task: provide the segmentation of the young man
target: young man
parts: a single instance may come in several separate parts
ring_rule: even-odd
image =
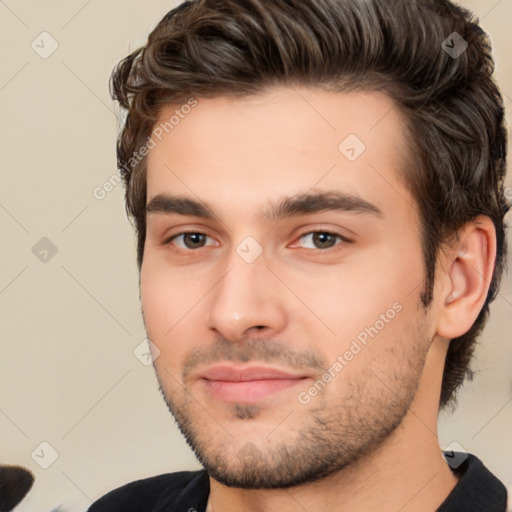
[[[506,489],[475,456],[451,452],[442,457],[436,433],[438,409],[449,404],[466,376],[475,341],[485,322],[489,304],[497,293],[505,252],[503,218],[508,208],[503,193],[506,146],[501,97],[492,79],[492,62],[487,38],[467,12],[445,0],[199,0],[184,3],[166,15],[150,36],[147,45],[122,61],[113,74],[113,92],[128,115],[118,143],[118,161],[127,186],[127,208],[137,224],[142,309],[162,395],[205,470],[163,475],[131,483],[99,499],[89,511],[306,511],[503,512],[506,507]]]

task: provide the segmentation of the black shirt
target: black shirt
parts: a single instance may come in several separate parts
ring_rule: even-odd
[[[89,512],[205,512],[209,494],[209,480],[206,470],[192,472],[182,472],[166,474],[130,483],[110,492],[91,505]],[[506,512],[507,494],[505,487],[475,456],[469,455],[456,471],[460,479],[452,491],[436,512]]]

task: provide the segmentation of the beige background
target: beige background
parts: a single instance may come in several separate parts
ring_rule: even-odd
[[[33,2],[0,0],[0,164],[3,182],[0,190],[1,254],[0,462],[24,464],[36,474],[36,485],[17,510],[43,512],[59,505],[70,511],[82,511],[101,494],[128,481],[158,473],[198,467],[159,395],[152,368],[144,366],[132,353],[145,337],[139,310],[134,236],[124,214],[122,186],[114,186],[101,201],[92,194],[116,173],[114,146],[117,129],[115,110],[109,98],[107,83],[112,66],[130,50],[143,43],[148,32],[176,2],[168,1],[61,1]],[[442,446],[454,441],[483,458],[489,467],[508,485],[512,483],[512,395],[511,344],[512,285],[509,277],[492,309],[492,319],[478,350],[475,381],[466,386],[457,412],[440,417]],[[512,0],[467,0],[461,3],[475,11],[491,36],[497,61],[498,77],[504,93],[510,125],[512,102],[512,39],[509,22],[512,18]],[[48,247],[43,244],[33,254],[32,247],[45,236],[58,248],[54,256],[48,251],[46,262],[40,261]],[[40,53],[48,52],[55,43],[42,32],[47,31],[59,46],[53,54],[44,59],[31,47],[32,41]],[[40,442],[48,442],[59,456],[46,470],[38,465],[51,462],[52,450]]]

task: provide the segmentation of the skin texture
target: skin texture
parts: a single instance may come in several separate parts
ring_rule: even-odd
[[[360,510],[435,510],[457,482],[441,456],[436,429],[441,378],[448,340],[468,330],[484,301],[495,252],[492,224],[485,217],[467,227],[440,253],[433,304],[426,311],[419,302],[425,275],[415,202],[399,175],[405,152],[402,119],[390,99],[376,92],[337,94],[316,89],[284,87],[273,89],[258,97],[199,99],[197,107],[155,145],[148,155],[148,197],[147,234],[141,274],[141,299],[148,336],[160,352],[154,363],[164,397],[187,440],[209,472],[211,481],[209,510],[298,510]],[[374,206],[376,211],[321,211],[269,220],[264,216],[270,204],[302,194],[337,192],[359,198]],[[228,397],[203,378],[206,371],[219,364],[238,371],[257,366],[285,371],[292,376],[286,386],[259,396],[261,384],[244,384],[243,392]],[[166,195],[207,203],[214,218],[172,213],[154,198]],[[356,134],[367,148],[352,162],[337,147],[350,134]],[[372,335],[363,343],[352,344],[373,325]],[[160,112],[164,121],[176,107],[170,105]],[[315,391],[310,390],[320,378],[326,384]],[[185,232],[206,234],[202,236],[178,236]],[[259,255],[250,263],[243,257]]]

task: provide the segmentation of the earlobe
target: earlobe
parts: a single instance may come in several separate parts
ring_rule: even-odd
[[[496,255],[496,237],[494,225],[488,217],[479,217],[473,221],[467,224],[458,232],[458,236],[445,262],[441,279],[445,283],[440,300],[441,307],[439,316],[437,333],[444,338],[450,339],[458,337],[466,333],[471,327],[481,310],[485,302],[493,273]]]

